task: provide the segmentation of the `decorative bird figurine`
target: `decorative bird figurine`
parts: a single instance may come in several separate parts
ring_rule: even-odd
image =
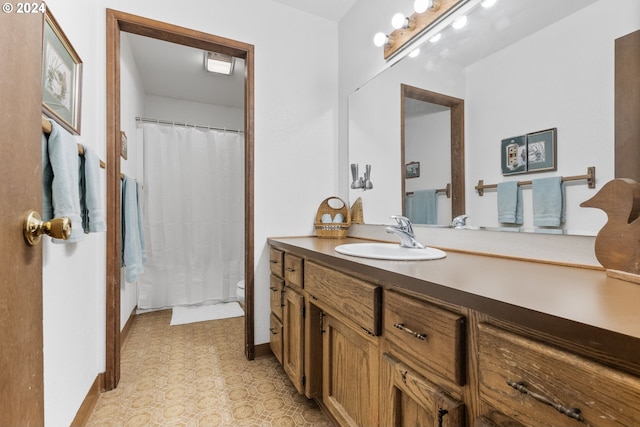
[[[584,202],[579,206],[598,208],[604,211],[608,217],[608,221],[599,232],[595,241],[595,253],[598,260],[607,270],[615,270],[640,275],[640,219],[640,184],[632,179],[620,178],[607,182],[595,196]]]

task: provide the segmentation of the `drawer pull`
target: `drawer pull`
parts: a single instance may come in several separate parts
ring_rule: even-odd
[[[278,260],[270,259],[270,263],[273,264],[278,264],[279,262]]]
[[[550,406],[554,408],[559,412],[571,418],[575,419],[579,421],[584,421],[584,418],[582,417],[580,409],[576,408],[567,408],[559,404],[553,402],[547,398],[541,395],[531,391],[527,389],[524,383],[520,382],[514,382],[507,379],[507,384],[513,388],[524,394],[526,394],[532,397],[540,402]]]
[[[276,292],[278,289],[275,287],[270,287],[271,291]]]
[[[415,332],[410,329],[405,327],[404,324],[400,323],[396,323],[395,322],[394,327],[399,329],[413,336],[418,339],[422,340],[426,340],[427,336],[426,334],[423,334]]]
[[[288,272],[295,272],[295,269],[294,269],[290,267],[287,267],[284,269]]]
[[[277,330],[274,328],[270,328],[270,330],[272,334],[273,335],[277,335]]]
[[[438,427],[442,427],[443,425],[443,417],[448,414],[449,411],[445,409],[441,408],[438,408],[438,417],[437,415],[438,423]]]

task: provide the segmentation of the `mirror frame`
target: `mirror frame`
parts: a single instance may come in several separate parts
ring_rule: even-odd
[[[405,212],[405,177],[404,173],[405,163],[405,97],[442,106],[449,107],[451,112],[451,196],[452,218],[465,214],[465,169],[464,130],[464,100],[413,86],[401,84],[401,163],[400,168],[401,178],[402,212]]]

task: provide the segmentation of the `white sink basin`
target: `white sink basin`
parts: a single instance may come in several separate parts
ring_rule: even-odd
[[[401,247],[399,244],[391,243],[353,243],[336,246],[335,251],[342,254],[359,257],[388,260],[431,260],[440,259],[446,257],[446,253],[441,250],[429,247],[422,249]]]

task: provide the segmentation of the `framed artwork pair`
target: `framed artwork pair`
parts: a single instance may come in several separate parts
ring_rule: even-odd
[[[557,128],[552,128],[519,136],[503,139],[501,142],[501,159],[502,175],[508,175],[558,170],[556,161],[557,153]]]

